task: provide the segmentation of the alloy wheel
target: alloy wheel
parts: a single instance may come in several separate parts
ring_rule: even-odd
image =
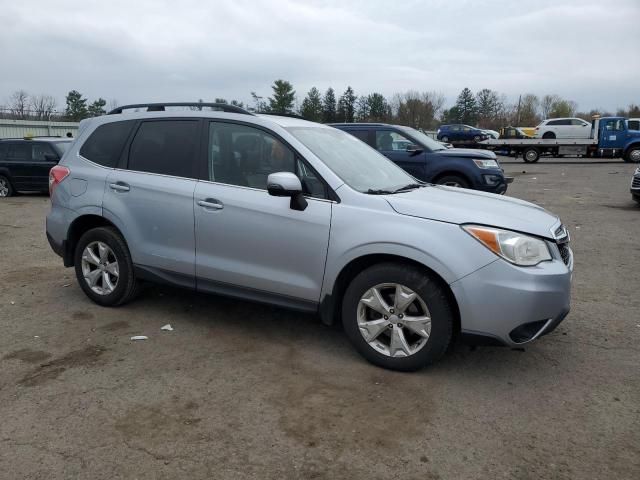
[[[8,180],[4,178],[0,178],[0,197],[7,197],[9,194],[9,187]]]
[[[366,291],[359,300],[357,311],[357,320],[360,333],[367,343],[375,350],[389,357],[408,357],[418,352],[427,344],[431,331],[431,317],[428,309],[423,299],[415,292],[402,284],[394,283],[383,283],[375,286]]]
[[[114,252],[106,243],[99,241],[95,241],[88,244],[83,251],[81,263],[82,271],[85,280],[92,291],[100,295],[107,295],[112,293],[117,286],[119,278],[119,267],[118,260]]]

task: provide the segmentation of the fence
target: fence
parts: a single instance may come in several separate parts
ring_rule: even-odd
[[[76,136],[79,124],[76,122],[71,122],[39,120],[22,120],[0,119],[0,138],[18,138],[40,136],[54,136],[67,137],[69,133],[74,137]]]

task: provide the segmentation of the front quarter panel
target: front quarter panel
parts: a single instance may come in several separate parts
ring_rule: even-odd
[[[365,255],[380,254],[394,255],[415,261],[431,269],[449,284],[496,260],[498,258],[461,229],[460,225],[397,214],[383,198],[355,193],[366,200],[361,203],[352,204],[347,201],[334,205],[326,271],[323,287],[323,295],[330,295],[336,280],[342,269],[352,261]],[[425,204],[425,210],[430,206]]]

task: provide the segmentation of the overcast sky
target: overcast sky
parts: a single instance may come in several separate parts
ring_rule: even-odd
[[[514,100],[522,93],[555,93],[577,102],[582,110],[597,107],[614,110],[640,100],[640,0],[437,1],[317,0],[113,1],[72,1],[0,0],[0,104],[14,91],[21,88],[32,94],[49,93],[62,104],[68,91],[75,88],[89,98],[116,99],[120,104],[150,101],[210,100],[219,97],[249,101],[251,90],[268,97],[273,79],[282,78],[293,82],[300,102],[312,85],[323,91],[331,85],[340,93],[350,84],[358,94],[376,91],[388,95],[408,89],[444,92],[450,105],[463,87],[495,89]]]

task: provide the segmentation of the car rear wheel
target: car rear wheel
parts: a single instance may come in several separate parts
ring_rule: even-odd
[[[448,143],[449,142],[449,138],[446,136],[442,136],[440,141],[444,143]]]
[[[343,300],[342,313],[344,329],[350,341],[363,357],[375,365],[395,370],[408,371],[416,370],[436,361],[444,354],[451,340],[454,320],[452,310],[445,293],[441,285],[426,272],[414,266],[392,263],[373,265],[356,276],[348,287]]]
[[[625,156],[625,161],[633,163],[639,163],[640,161],[640,147],[631,147],[627,152]]]
[[[545,132],[542,137],[544,139],[555,139],[556,137],[555,133],[551,132]]]
[[[437,179],[435,183],[439,185],[443,185],[448,186],[462,188],[469,188],[469,184],[467,180],[461,176],[455,175],[447,175]]]
[[[479,142],[481,138],[481,137],[477,135],[473,137],[473,139],[475,142]]]
[[[539,151],[535,148],[527,148],[523,153],[523,160],[528,163],[534,163],[538,161],[540,156]]]
[[[634,200],[640,204],[640,195],[632,195],[633,200]]]
[[[0,175],[0,197],[7,197],[12,196],[14,192],[10,180],[5,176]]]
[[[123,238],[116,229],[109,227],[100,227],[88,231],[82,236],[76,246],[75,253],[75,268],[77,280],[86,295],[97,304],[104,306],[115,306],[125,303],[134,297],[137,291],[138,282],[135,278],[132,260],[127,246]]]

